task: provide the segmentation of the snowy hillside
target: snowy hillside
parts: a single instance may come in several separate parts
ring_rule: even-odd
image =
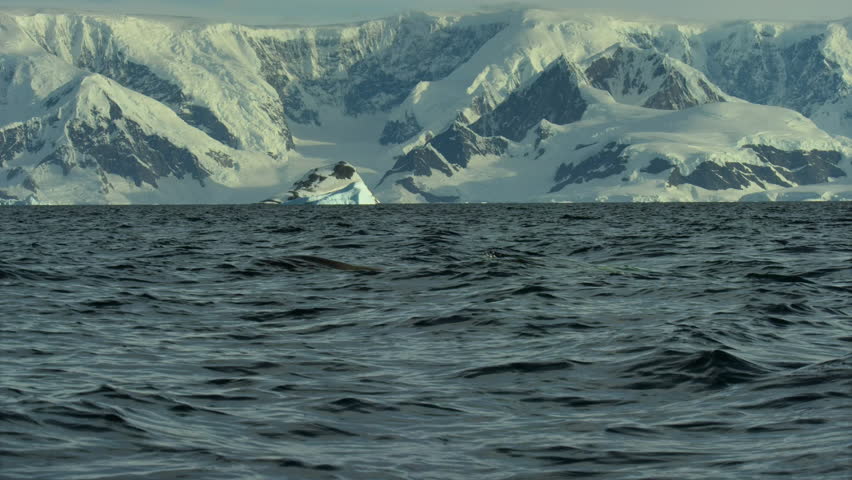
[[[852,21],[798,24],[744,21],[718,25],[625,20],[607,16],[533,10],[453,16],[416,13],[350,25],[315,27],[253,27],[174,18],[0,12],[0,203],[243,203],[274,197],[315,168],[345,160],[359,169],[365,185],[383,202],[510,201],[685,201],[757,199],[836,199],[852,197],[852,39]]]

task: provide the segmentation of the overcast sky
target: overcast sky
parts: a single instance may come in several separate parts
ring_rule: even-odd
[[[0,7],[81,9],[117,13],[137,13],[171,15],[184,15],[255,24],[309,23],[313,24],[360,20],[387,16],[410,10],[461,12],[496,6],[522,5],[539,6],[547,8],[568,8],[589,9],[619,13],[712,20],[733,19],[819,20],[852,17],[852,1],[848,0],[528,0],[507,3],[491,0],[0,0]]]

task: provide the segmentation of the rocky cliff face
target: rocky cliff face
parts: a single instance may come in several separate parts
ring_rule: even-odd
[[[531,128],[543,120],[560,125],[568,124],[581,119],[588,105],[579,89],[580,82],[585,82],[582,72],[564,57],[560,57],[529,84],[511,93],[508,98],[491,111],[483,115],[470,126],[472,130],[483,136],[501,136],[514,141],[522,141]]]
[[[504,23],[494,22],[466,25],[457,20],[434,17],[422,14],[414,14],[343,28],[300,29],[288,35],[281,32],[256,32],[252,35],[251,44],[259,60],[264,78],[276,88],[289,118],[300,123],[321,123],[319,106],[341,106],[345,113],[353,116],[389,111],[402,103],[418,83],[443,79],[466,62],[487,42],[505,27]]]
[[[726,95],[699,71],[655,49],[642,49],[630,46],[616,45],[593,60],[585,72],[594,87],[609,92],[618,102],[651,108],[669,110],[678,110],[703,104],[727,101]]]
[[[717,35],[727,33],[722,38],[716,39],[709,36],[706,48],[707,70],[711,79],[722,89],[730,94],[754,103],[787,107],[809,116],[821,105],[849,96],[850,88],[847,66],[840,63],[848,61],[850,42],[845,26],[835,24],[828,28],[812,25],[792,30],[789,25],[777,25],[752,22],[743,22],[720,30]]]
[[[380,182],[379,186],[389,178],[397,177],[402,174],[405,178],[397,179],[396,183],[412,193],[422,193],[413,191],[413,177],[430,177],[434,174],[452,177],[454,173],[468,167],[472,158],[484,156],[499,156],[505,154],[508,148],[508,143],[504,138],[496,137],[482,137],[460,122],[456,122],[446,130],[428,141],[425,145],[414,148],[405,155],[397,157],[395,164],[384,176]],[[449,197],[438,195],[430,198],[447,198]]]

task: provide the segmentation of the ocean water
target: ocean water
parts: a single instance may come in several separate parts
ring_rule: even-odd
[[[7,479],[759,479],[850,479],[852,467],[852,203],[815,204],[577,205],[482,205],[339,207],[254,206],[1,208],[0,219],[0,478]]]

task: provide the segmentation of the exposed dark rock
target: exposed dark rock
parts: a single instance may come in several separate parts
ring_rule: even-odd
[[[121,108],[110,99],[110,118],[93,126],[79,121],[70,122],[67,127],[68,136],[77,151],[88,157],[88,162],[80,166],[89,167],[99,167],[103,172],[118,175],[131,180],[138,186],[147,183],[155,187],[159,178],[173,175],[178,178],[188,175],[202,183],[209,174],[200,164],[198,158],[187,149],[175,146],[168,139],[155,135],[146,134],[137,123],[123,116]],[[123,118],[124,129],[119,128],[116,120]]]
[[[483,24],[474,26],[446,26],[433,19],[424,27],[424,18],[403,18],[397,27],[380,32],[363,29],[352,37],[323,31],[313,38],[300,38],[284,41],[269,37],[251,40],[253,47],[262,63],[262,72],[268,83],[276,89],[284,106],[288,117],[300,123],[319,122],[317,113],[306,107],[302,96],[309,95],[321,102],[329,103],[342,102],[347,114],[355,116],[389,110],[401,104],[419,82],[440,80],[470,59],[480,47],[506,27],[504,23]],[[339,76],[315,76],[316,70],[327,72],[347,72]]]
[[[661,173],[674,167],[674,166],[669,160],[661,158],[653,158],[649,163],[647,167],[640,169],[640,172],[655,175]]]
[[[53,107],[73,92],[79,84],[77,80],[73,80],[64,86],[59,88],[51,94],[48,98],[44,100],[43,104],[48,109]]]
[[[827,151],[783,151],[773,147],[758,145],[748,145],[744,147],[753,151],[767,164],[757,165],[735,162],[720,164],[713,162],[703,162],[686,176],[670,161],[663,158],[654,158],[641,172],[654,175],[673,169],[668,179],[669,185],[675,186],[687,184],[710,190],[743,189],[755,185],[765,189],[769,184],[784,187],[822,183],[846,175],[837,165],[843,157],[839,152]],[[550,192],[558,192],[570,184],[576,184],[620,174],[625,171],[628,158],[623,154],[628,145],[610,143],[600,152],[577,164],[562,164],[556,172],[555,185]]]
[[[290,195],[287,200],[293,200],[301,197],[300,192],[313,192],[319,184],[325,181],[328,177],[319,173],[319,169],[315,169],[306,175],[306,176],[295,183],[290,191]],[[330,174],[335,178],[341,180],[346,180],[351,179],[355,176],[356,172],[355,168],[346,162],[341,161],[334,165]]]
[[[676,167],[669,179],[669,185],[689,184],[710,190],[739,189],[747,188],[753,184],[763,188],[770,184],[786,187],[824,183],[830,179],[847,176],[837,165],[843,157],[839,152],[829,151],[784,151],[770,146],[760,145],[749,145],[742,147],[754,151],[766,165],[755,165],[736,162],[727,162],[723,166],[710,161],[702,163],[688,175],[684,175]]]
[[[691,92],[683,75],[677,71],[670,71],[658,91],[645,102],[643,106],[649,108],[668,110],[679,110],[688,108],[705,103],[718,103],[725,102],[725,99],[712,90],[705,82],[699,80],[699,86],[708,97],[706,102],[699,99]]]
[[[26,123],[13,127],[0,130],[0,166],[4,166],[8,162],[24,152],[35,153],[39,151],[44,147],[45,143],[40,137],[42,128],[41,121],[37,119]]]
[[[408,154],[396,157],[396,161],[393,167],[386,173],[378,184],[379,186],[389,176],[398,173],[411,173],[416,176],[431,176],[433,170],[439,171],[449,177],[453,175],[453,171],[449,164],[441,158],[434,148],[433,149],[429,144],[412,149]]]
[[[625,53],[625,48],[619,47],[612,55],[602,56],[590,64],[585,73],[593,86],[598,89],[611,92],[615,86],[610,86],[610,81],[618,77],[624,62],[620,59],[622,55],[629,55],[627,60],[631,60],[634,56],[634,52]],[[636,83],[628,73],[623,83],[623,92],[628,94],[631,89],[642,90],[647,89],[647,85]]]
[[[725,99],[704,80],[699,79],[696,88],[701,91],[693,91],[685,77],[664,54],[652,49],[645,50],[619,46],[611,52],[597,59],[586,69],[586,74],[593,86],[609,92],[614,95],[637,95],[650,94],[642,106],[649,108],[668,110],[679,110],[705,103],[725,102]],[[650,93],[652,86],[645,82],[644,78],[663,79],[655,91]]]
[[[560,191],[570,184],[578,184],[619,174],[625,171],[628,160],[622,153],[630,146],[613,142],[608,144],[598,153],[582,161],[576,165],[572,163],[567,165],[563,163],[557,170],[554,180],[556,184],[549,192],[554,193]]]
[[[538,149],[542,142],[547,139],[553,136],[554,132],[550,126],[544,124],[540,124],[536,129],[536,140],[534,146],[535,149]]]
[[[402,83],[394,73],[384,70],[382,66],[376,64],[372,61],[367,61],[354,65],[351,74],[355,75],[353,84],[343,96],[343,101],[346,113],[353,116],[374,113],[381,111],[388,111],[402,103],[418,82],[410,80]]]
[[[688,184],[694,185],[709,190],[742,189],[754,184],[766,189],[765,182],[785,187],[791,186],[770,167],[732,162],[728,162],[724,165],[720,165],[713,162],[703,162],[692,172],[684,177],[677,166],[669,177],[668,183],[673,186]]]
[[[319,114],[316,110],[310,109],[304,103],[302,91],[296,83],[291,81],[286,64],[288,59],[298,56],[298,52],[293,51],[294,47],[310,48],[305,40],[294,40],[285,42],[272,38],[261,38],[250,42],[261,64],[260,70],[265,80],[276,92],[281,103],[281,112],[293,121],[302,124],[308,124],[321,125]]]
[[[282,104],[276,103],[270,103],[260,106],[267,114],[272,122],[273,126],[277,128],[278,134],[281,138],[284,138],[287,149],[292,150],[295,148],[295,143],[286,118]],[[278,154],[273,154],[272,152],[268,152],[269,155],[275,158],[279,158]]]
[[[640,48],[645,49],[651,49],[655,47],[655,39],[650,35],[646,33],[629,33],[628,38],[630,42]]]
[[[708,45],[708,74],[711,80],[729,94],[742,98],[753,103],[782,106],[796,110],[806,115],[812,114],[815,107],[850,94],[850,86],[844,81],[842,69],[823,54],[821,46],[825,35],[816,35],[788,45],[756,30],[758,26],[745,26],[726,39]]]
[[[415,22],[403,22],[392,46],[369,55],[354,64],[349,71],[350,78],[354,80],[344,96],[344,106],[350,115],[388,111],[402,103],[416,85],[422,81],[436,81],[444,78],[470,59],[485,43],[506,27],[503,23],[485,24],[474,26],[456,26],[444,27],[434,24],[436,30],[424,37],[417,31],[421,28]],[[420,36],[420,41],[411,41]],[[424,57],[431,60],[424,63]]]
[[[439,171],[448,176],[453,176],[453,168],[466,168],[471,158],[477,155],[502,155],[507,151],[509,144],[505,139],[497,137],[483,138],[461,123],[457,122],[440,134],[432,138],[424,145],[413,149],[403,156],[398,157],[394,167],[386,173],[379,185],[389,176],[396,173],[409,172],[417,176],[431,176],[433,170]]]
[[[416,186],[412,177],[406,177],[406,178],[398,180],[394,183],[401,186],[411,193],[421,195],[428,203],[454,203],[459,201],[460,197],[456,196],[443,196],[437,195],[424,191]]]
[[[448,162],[462,168],[466,168],[471,158],[476,155],[501,155],[508,150],[508,142],[501,138],[482,138],[469,128],[455,121],[448,129],[433,138],[429,143],[434,149],[441,153]]]
[[[286,200],[290,201],[301,197],[299,191],[304,190],[310,190],[315,186],[328,178],[317,173],[313,172],[302,179],[294,183],[293,188],[288,193],[290,194]]]
[[[0,200],[17,200],[20,198],[19,197],[9,194],[6,191],[0,190]]]
[[[38,185],[32,177],[21,167],[16,167],[8,171],[6,177],[6,181],[11,184],[17,182],[22,187],[34,193],[36,193],[38,189]]]
[[[207,152],[208,157],[212,158],[214,160],[221,166],[228,168],[238,168],[237,164],[233,160],[231,156],[225,153],[211,150]]]
[[[378,204],[377,200],[365,185],[354,167],[346,162],[342,161],[335,164],[319,167],[310,170],[291,186],[284,204],[294,205],[323,204],[329,203],[338,204]]]
[[[40,161],[38,165],[55,165],[61,167],[64,175],[67,176],[73,168],[73,165],[70,156],[68,146],[61,146],[49,154],[45,158]]]
[[[706,82],[703,80],[699,80],[698,85],[702,90],[711,102],[722,103],[726,101],[723,97],[719,96],[717,92]]]
[[[333,173],[334,177],[341,180],[352,179],[355,173],[355,168],[345,162],[341,161],[335,165],[333,169]]]
[[[26,173],[22,167],[16,167],[12,169],[10,169],[7,173],[6,178],[7,182],[10,182],[14,180],[18,177]]]
[[[239,148],[239,141],[230,131],[213,113],[209,108],[197,105],[185,105],[178,113],[179,117],[189,124],[201,130],[214,139],[232,148]]]
[[[793,183],[800,185],[807,185],[827,182],[831,178],[845,177],[846,173],[837,166],[842,159],[841,152],[816,150],[808,151],[784,151],[770,146],[760,145],[747,145],[743,147],[754,151],[761,160],[780,168],[776,169],[784,178]]]
[[[115,44],[111,37],[107,36],[103,42],[82,42],[81,52],[75,61],[78,67],[103,75],[130,89],[143,94],[169,106],[188,124],[201,130],[214,139],[233,148],[239,148],[239,141],[209,108],[193,104],[191,99],[185,95],[180,86],[155,74],[149,67],[129,60],[120,45]],[[56,96],[50,96],[45,105],[58,102],[63,94],[64,90]]]
[[[396,120],[388,121],[384,127],[379,141],[381,145],[396,144],[400,144],[412,138],[420,132],[422,128],[414,115],[407,111],[404,120]]]
[[[86,70],[106,76],[126,87],[174,107],[187,103],[188,99],[177,84],[159,77],[147,66],[129,60],[124,52],[122,47],[114,42],[112,35],[106,35],[103,42],[81,42],[81,51],[76,60],[76,65]]]
[[[481,136],[502,136],[514,141],[521,141],[530,129],[544,119],[558,125],[564,125],[580,120],[585,112],[588,105],[581,95],[578,85],[580,73],[565,57],[560,57],[526,87],[512,92],[507,99],[490,112],[484,115],[469,128]]]

